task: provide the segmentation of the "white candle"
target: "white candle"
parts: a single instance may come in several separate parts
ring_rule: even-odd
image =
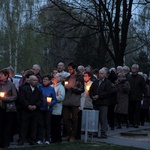
[[[50,103],[52,99],[51,97],[47,97],[47,102]]]

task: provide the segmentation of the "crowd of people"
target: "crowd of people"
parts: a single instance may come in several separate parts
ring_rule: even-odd
[[[13,73],[13,69],[9,67],[0,70],[0,123],[0,148],[5,148],[9,147],[14,135],[18,133],[19,137],[17,145],[20,146],[27,142],[31,145],[40,144],[60,143],[64,140],[65,141],[73,142],[81,139],[82,110],[99,110],[99,122],[101,135],[97,138],[107,138],[107,131],[110,130],[121,129],[124,123],[128,129],[130,126],[137,128],[144,125],[145,121],[150,121],[149,111],[150,103],[150,79],[149,75],[141,72],[139,72],[139,64],[133,64],[130,69],[128,66],[117,66],[119,67],[109,69],[105,67],[98,69],[92,69],[90,65],[85,67],[81,65],[77,66],[76,63],[72,62],[68,64],[66,70],[64,62],[59,62],[52,72],[43,76],[40,74],[41,68],[39,64],[35,64],[30,68],[22,70],[22,77],[19,83],[19,87],[16,87],[12,80]]]

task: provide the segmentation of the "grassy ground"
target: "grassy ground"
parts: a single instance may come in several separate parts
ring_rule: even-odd
[[[16,150],[14,149],[19,150],[143,150],[141,149],[140,149],[132,147],[116,146],[116,145],[101,143],[86,143],[80,142],[77,142],[73,143],[67,143],[55,144],[51,144],[47,146],[37,146],[27,147],[23,147],[13,148],[13,150]]]

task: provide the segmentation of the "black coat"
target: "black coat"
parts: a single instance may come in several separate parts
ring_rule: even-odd
[[[24,86],[23,86],[20,92],[19,93],[20,98],[19,99],[20,104],[22,109],[28,111],[29,111],[28,108],[29,105],[36,105],[37,109],[35,110],[39,110],[40,106],[41,108],[42,102],[42,94],[41,90],[36,87],[35,88],[33,92],[32,91],[32,90],[29,84],[28,84]]]
[[[113,93],[113,89],[112,84],[108,79],[103,79],[102,83],[99,85],[99,80],[95,80],[91,86],[90,89],[89,94],[91,98],[92,99],[93,99],[92,97],[96,95],[98,95],[98,99],[97,100],[93,100],[93,105],[98,106],[108,106],[110,102],[110,98],[112,93]]]
[[[143,97],[146,93],[146,83],[143,77],[144,76],[142,76],[138,74],[136,75],[132,75],[128,76],[127,80],[129,81],[130,85],[130,87],[129,100],[134,101],[141,101]]]

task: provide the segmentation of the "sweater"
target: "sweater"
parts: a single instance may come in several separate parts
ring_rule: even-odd
[[[55,91],[56,95],[56,103],[53,107],[52,115],[53,114],[54,115],[61,115],[62,113],[62,106],[63,108],[62,103],[65,98],[65,89],[63,85],[62,86],[61,82],[60,82],[55,85],[57,86],[54,86]]]
[[[56,103],[56,94],[54,88],[48,85],[49,86],[43,86],[45,85],[41,84],[37,87],[42,91],[42,99],[43,103],[41,107],[40,106],[40,110],[45,111],[52,111],[53,105],[57,104]],[[52,100],[49,107],[48,108],[47,97],[51,97],[52,99]]]

